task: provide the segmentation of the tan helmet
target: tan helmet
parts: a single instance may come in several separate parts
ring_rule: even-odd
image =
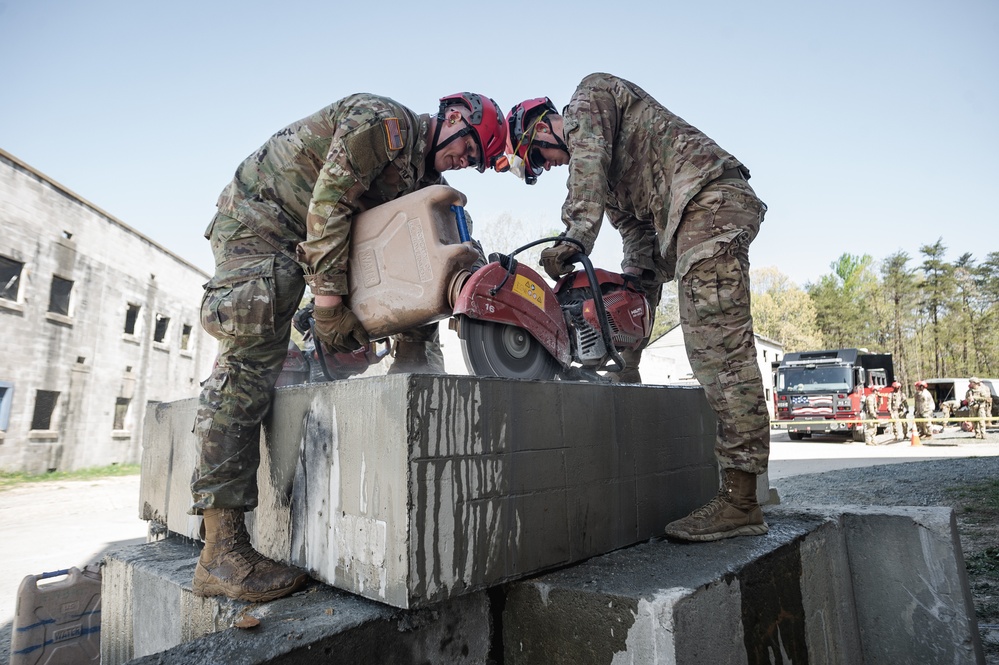
[[[975,377],[971,377],[969,380],[969,384],[980,384],[981,382],[979,378]]]

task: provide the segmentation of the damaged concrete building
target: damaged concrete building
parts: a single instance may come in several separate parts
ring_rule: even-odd
[[[209,374],[216,350],[215,341],[203,332],[198,321],[201,286],[210,276],[7,152],[0,150],[0,419],[0,470],[34,473],[139,462],[146,402],[171,401],[198,395],[199,382]]]

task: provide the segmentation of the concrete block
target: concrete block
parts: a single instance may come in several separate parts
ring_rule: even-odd
[[[768,509],[769,535],[698,544],[653,541],[591,559],[584,563],[509,585],[502,617],[504,662],[508,664],[630,663],[635,664],[695,663],[730,664],[763,663],[984,663],[952,512],[944,508],[862,508]]]
[[[715,420],[699,386],[611,386],[569,382],[517,381],[454,376],[391,375],[279,389],[264,429],[264,447],[258,479],[261,497],[250,526],[256,547],[270,557],[307,568],[317,580],[403,609],[425,605],[634,544],[661,533],[666,524],[709,500],[717,490],[717,471],[713,452]],[[174,533],[196,538],[199,520],[187,514],[195,448],[191,430],[196,404],[193,400],[158,406],[144,437],[142,517],[161,521]]]
[[[189,588],[197,547],[178,538],[112,551],[105,560],[103,595],[110,599],[102,618],[102,662],[106,665],[191,665],[209,663],[248,665],[271,663],[310,665],[319,662],[347,662],[362,665],[381,665],[385,663],[419,663],[443,665],[472,665],[487,662],[491,645],[489,601],[485,593],[471,594],[425,610],[402,611],[315,583],[288,598],[258,605],[217,598],[196,598]],[[259,620],[259,625],[251,629],[232,628],[234,621],[246,614]]]

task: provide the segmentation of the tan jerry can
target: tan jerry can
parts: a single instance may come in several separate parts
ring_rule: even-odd
[[[20,585],[12,631],[10,665],[73,665],[100,662],[101,590],[101,575],[99,569],[87,567],[84,571],[74,567],[70,569],[26,576]],[[63,576],[65,579],[38,585],[39,581]]]
[[[461,192],[445,185],[433,185],[371,209],[356,216],[352,224],[348,275],[350,294],[348,300],[349,306],[372,339],[378,339],[451,316],[458,292],[470,273],[470,268],[480,255],[471,242],[462,242],[454,205],[463,208],[467,199]]]

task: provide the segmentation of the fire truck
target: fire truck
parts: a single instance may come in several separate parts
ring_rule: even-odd
[[[855,441],[864,441],[863,426],[860,422],[863,397],[872,392],[878,393],[878,419],[890,421],[890,401],[891,385],[894,380],[894,368],[891,354],[876,354],[864,349],[851,348],[831,350],[786,353],[777,369],[776,380],[776,412],[778,424],[785,425],[791,439],[797,440],[817,434],[840,434],[853,437]],[[878,432],[885,428],[879,425]]]

